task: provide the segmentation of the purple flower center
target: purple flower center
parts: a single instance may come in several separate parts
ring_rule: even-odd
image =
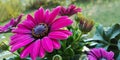
[[[101,58],[98,60],[108,60],[105,58]]]
[[[48,31],[48,26],[46,24],[42,23],[38,24],[40,25],[35,26],[32,30],[32,35],[37,38],[41,38],[47,35]]]

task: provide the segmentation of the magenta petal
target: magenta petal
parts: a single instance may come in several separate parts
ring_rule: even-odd
[[[104,49],[102,48],[100,48],[101,54],[101,56],[107,58],[107,60],[112,60],[114,56],[114,53],[112,51],[108,52]]]
[[[55,17],[59,14],[60,8],[60,6],[59,6],[55,8],[54,8],[51,13],[49,19],[49,24],[50,24],[54,21]]]
[[[53,51],[53,47],[52,40],[50,38],[46,37],[44,37],[41,42],[42,42],[42,45],[44,49],[48,52],[52,52]]]
[[[107,56],[108,60],[112,60],[114,56],[114,54],[111,50],[110,52],[107,52]]]
[[[10,22],[10,25],[14,25],[15,21],[16,20],[12,18]]]
[[[67,18],[69,17],[64,16],[63,17],[56,19],[52,25],[51,30],[54,30],[59,29],[70,25],[74,22],[71,20]]]
[[[90,55],[88,55],[88,60],[98,60],[96,58]]]
[[[39,50],[40,48],[39,55],[41,58],[44,58],[45,54],[45,51],[42,45],[42,42],[40,41],[39,40],[40,46]]]
[[[14,45],[20,43],[25,40],[31,38],[31,37],[27,35],[22,35],[24,36],[18,36],[14,39],[10,41],[10,45]]]
[[[44,20],[44,10],[41,6],[41,8],[38,8],[40,9],[36,11],[34,15],[35,19],[36,20],[38,24],[43,22]]]
[[[57,40],[52,39],[54,49],[55,48],[56,49],[60,49],[61,46],[59,41]]]
[[[10,37],[11,42],[13,40],[22,36],[26,35],[26,34],[14,34],[13,36]],[[28,34],[27,35],[28,35]]]
[[[14,35],[10,37],[10,41],[11,40],[15,39],[19,36],[21,35],[14,34]]]
[[[13,19],[11,19],[10,22],[8,22],[5,26],[1,27],[1,31],[4,32],[6,32],[10,30],[13,26],[15,22],[15,20]]]
[[[66,14],[66,8],[62,6],[60,11],[59,14],[60,16],[64,16],[62,15]]]
[[[21,22],[22,16],[25,14],[20,14],[15,21],[14,25],[12,26],[15,27]]]
[[[25,21],[24,20],[22,24],[20,24],[20,25],[24,26],[29,29],[33,29],[35,25],[32,21],[26,20]]]
[[[27,29],[22,29],[18,28],[16,29],[11,31],[14,33],[20,33],[27,34],[25,33],[29,34],[33,32]]]
[[[105,49],[101,48],[100,47],[101,56],[106,57],[107,55],[107,51]]]
[[[33,48],[33,44],[31,44],[25,48],[24,49],[20,55],[21,58],[23,58],[27,57],[30,52]]]
[[[100,50],[99,50],[96,48],[95,48],[90,51],[98,58],[102,57],[101,56]]]
[[[25,41],[18,44],[12,46],[11,48],[11,52],[13,52],[22,47],[25,46],[33,41],[33,39],[29,39],[31,38],[24,40]]]
[[[50,32],[48,36],[49,36],[49,38],[60,40],[63,40],[68,38],[69,36],[66,34],[62,32]]]
[[[33,50],[32,48],[30,55],[32,59],[32,60],[36,60],[36,58],[39,54],[40,42],[39,43],[40,39],[38,39],[38,40],[34,42],[33,46]]]
[[[73,35],[71,34],[73,33],[68,30],[64,30],[58,29],[60,30],[54,30],[57,31],[62,32],[70,36]]]
[[[27,20],[29,20],[33,22],[34,24],[38,24],[37,23],[34,19],[29,13],[27,16]]]
[[[49,18],[50,12],[48,8],[45,13],[45,17],[44,15],[45,19],[45,23],[49,24]]]
[[[19,24],[18,27],[20,29],[27,30],[31,30],[29,31],[33,30],[28,28],[22,24]],[[14,30],[14,29],[13,28],[13,30]]]

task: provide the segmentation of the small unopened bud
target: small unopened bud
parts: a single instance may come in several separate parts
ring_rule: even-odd
[[[80,29],[82,33],[86,34],[91,31],[94,25],[94,21],[90,19],[86,18],[85,17],[81,15],[81,16],[78,15],[79,20],[80,18],[79,23],[79,29]]]

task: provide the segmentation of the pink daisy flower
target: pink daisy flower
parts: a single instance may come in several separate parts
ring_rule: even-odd
[[[76,8],[76,6],[75,5],[71,5],[67,8],[66,8],[62,6],[59,14],[61,16],[66,16],[64,15],[69,16],[71,16],[77,13],[77,12],[81,12],[83,10],[80,8]]]
[[[19,22],[20,22],[23,15],[22,13],[20,16],[19,15],[17,19],[12,18],[8,23],[3,26],[0,26],[0,33],[3,33],[11,31],[14,27],[16,27]]]
[[[17,26],[19,27],[11,32],[15,33],[11,38],[10,44],[11,46],[11,52],[13,52],[23,47],[24,48],[21,53],[20,56],[22,58],[24,58],[28,56],[29,54],[32,59],[32,60],[36,60],[36,57],[44,58],[45,57],[45,53],[47,52],[49,53],[53,52],[54,49],[60,49],[61,46],[59,41],[61,40],[65,40],[66,39],[71,35],[73,34],[70,31],[66,30],[65,30],[62,28],[70,25],[71,25],[73,21],[68,18],[67,16],[63,16],[58,18],[56,18],[60,10],[60,6],[59,6],[55,8],[54,8],[51,13],[48,9],[44,11],[44,9],[42,7],[37,10],[34,14],[34,19],[31,15],[27,15],[27,19],[22,22],[22,23]]]
[[[94,48],[93,50],[92,48],[90,52],[88,52],[88,60],[114,60],[114,53],[112,51],[108,52],[104,49],[102,48]]]

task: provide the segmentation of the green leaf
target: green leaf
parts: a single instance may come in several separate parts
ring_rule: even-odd
[[[89,41],[95,41],[101,43],[107,44],[108,43],[106,37],[105,32],[102,25],[98,25],[96,28],[96,31],[94,36],[93,37],[93,38],[86,40]]]
[[[120,60],[120,51],[119,54],[116,60]]]
[[[112,43],[112,44],[116,44],[117,46],[117,43],[115,43],[119,40],[117,39],[120,39],[120,24],[117,24],[113,25],[114,26],[107,28],[109,29],[103,29],[103,26],[102,25],[98,25],[96,28],[96,30],[95,34],[92,39],[91,39],[87,41],[95,41],[99,43],[105,43],[103,44],[108,45]]]
[[[112,28],[111,35],[110,39],[112,39],[116,37],[116,36],[120,34],[120,25],[119,24],[115,24]]]
[[[117,45],[119,50],[120,50],[120,40],[119,38],[118,43]]]
[[[94,36],[93,39],[96,40],[104,40],[103,36],[102,38],[104,32],[103,27],[104,26],[100,25],[96,27],[96,31]]]
[[[64,52],[66,56],[74,56],[75,53],[74,52],[72,48],[66,48]]]

